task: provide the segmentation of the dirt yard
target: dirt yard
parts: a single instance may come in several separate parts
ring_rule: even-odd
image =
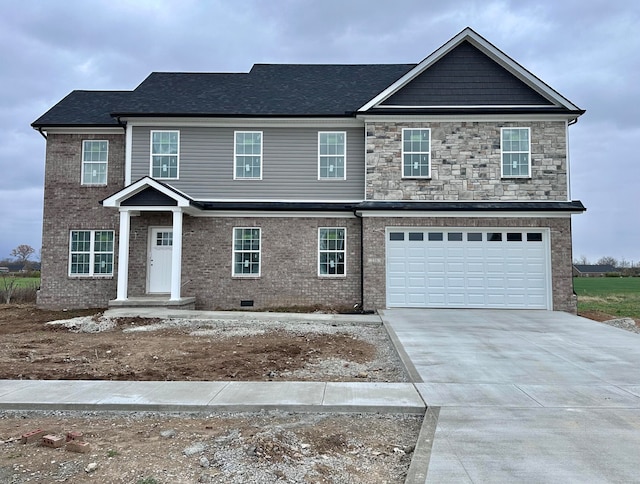
[[[164,413],[34,412],[0,411],[0,483],[92,482],[141,484],[210,482],[223,483],[404,483],[422,420],[419,416],[385,415],[288,414],[276,411],[254,414],[168,415]],[[137,318],[101,319],[92,311],[48,312],[25,306],[0,306],[0,379],[38,379],[304,381],[406,381],[406,374],[383,327],[374,325],[287,321],[243,321],[153,320]],[[20,444],[20,436],[37,428],[63,437],[69,431],[81,432],[91,448],[89,453],[80,454],[32,443]],[[49,325],[45,322],[66,319],[64,324]]]
[[[63,325],[46,325],[47,321],[94,315],[95,311],[72,311],[64,312],[38,311],[32,306],[0,306],[0,379],[45,379],[217,381],[225,380],[248,381],[405,381],[404,371],[383,327],[372,325],[285,321],[277,322],[218,320],[214,321],[160,320],[137,318],[120,318],[105,322],[97,318],[89,319],[88,324],[73,322]]]
[[[301,414],[296,415],[274,412],[254,414],[217,414],[204,417],[191,415],[168,416],[163,414],[82,414],[51,412],[0,412],[0,482],[8,484],[68,482],[79,483],[173,484],[198,482],[270,484],[277,482],[317,484],[324,483],[403,483],[408,469],[421,423],[421,417],[412,416]],[[19,440],[20,435],[37,428],[62,436],[69,432],[79,432],[90,446],[90,452],[82,454],[68,451],[64,448],[48,448],[35,443],[22,444]]]

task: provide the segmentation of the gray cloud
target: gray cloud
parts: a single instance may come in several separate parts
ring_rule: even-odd
[[[636,209],[639,205],[634,184],[640,177],[635,146],[640,142],[640,120],[637,113],[640,97],[637,81],[640,76],[640,5],[633,0],[620,1],[544,0],[534,3],[504,0],[445,2],[402,0],[383,5],[368,0],[204,1],[136,0],[68,0],[57,2],[0,0],[3,12],[0,23],[0,157],[0,259],[21,242],[40,247],[44,139],[28,125],[73,89],[132,89],[152,71],[248,71],[254,62],[354,63],[418,62],[468,25],[588,112],[571,131],[573,197],[582,198],[589,212],[574,218],[574,253],[594,259],[606,254],[640,261],[640,231]]]

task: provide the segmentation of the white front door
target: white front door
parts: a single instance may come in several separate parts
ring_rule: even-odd
[[[171,270],[172,262],[173,232],[171,227],[159,227],[150,229],[150,241],[148,267],[147,275],[148,273],[147,293],[170,293],[171,289]]]

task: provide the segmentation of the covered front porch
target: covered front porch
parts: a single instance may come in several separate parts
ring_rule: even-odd
[[[117,208],[120,214],[119,225],[116,299],[109,301],[109,307],[168,307],[186,309],[195,309],[195,297],[183,296],[182,263],[183,233],[183,215],[190,206],[190,199],[167,186],[147,177],[134,183],[103,201],[103,206]],[[131,222],[145,220],[139,223]]]

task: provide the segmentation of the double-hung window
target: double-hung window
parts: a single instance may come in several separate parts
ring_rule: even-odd
[[[72,276],[109,276],[113,275],[114,244],[114,231],[108,230],[72,230],[70,236],[69,274]]]
[[[402,131],[402,152],[403,174],[403,178],[430,178],[430,128],[415,129],[411,128],[404,128]]]
[[[82,147],[82,166],[81,185],[107,185],[108,146],[108,141],[104,140],[84,140]]]
[[[319,228],[318,245],[318,272],[319,276],[344,276],[346,273],[346,228]]]
[[[234,154],[234,179],[254,179],[258,180],[262,179],[262,132],[258,131],[235,131]]]
[[[179,131],[151,131],[151,177],[161,179],[177,179],[179,176]]]
[[[318,132],[318,154],[319,158],[318,171],[318,177],[320,180],[327,179],[346,179],[346,132]]]
[[[529,177],[531,172],[530,167],[530,128],[501,128],[501,135],[502,163],[502,177]]]
[[[233,276],[248,277],[260,277],[260,258],[261,228],[234,228],[233,241]]]

